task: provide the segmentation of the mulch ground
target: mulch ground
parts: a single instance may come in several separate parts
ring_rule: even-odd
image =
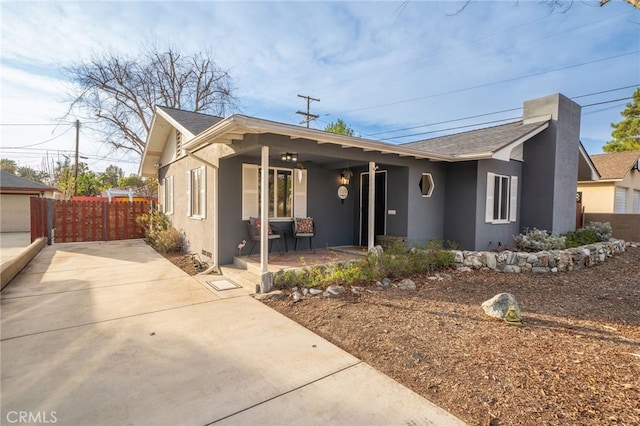
[[[454,274],[451,280],[433,281],[426,274],[412,277],[418,289],[405,291],[393,287],[382,291],[371,285],[355,294],[348,290],[336,298],[306,297],[294,304],[290,298],[265,303],[354,355],[470,424],[491,425],[603,424],[640,425],[640,248],[628,248],[626,253],[617,256],[598,266],[570,273],[540,274],[506,274],[488,271]],[[500,292],[514,293],[524,316],[522,327],[512,326],[485,315],[480,304]]]

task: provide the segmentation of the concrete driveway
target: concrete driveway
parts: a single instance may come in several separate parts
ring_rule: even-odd
[[[190,277],[139,240],[59,244],[45,247],[1,293],[1,424],[18,423],[19,419],[64,425],[182,424],[189,425],[228,424],[319,424],[386,424],[462,424],[459,420],[349,354],[252,298],[249,290],[239,289],[217,292],[200,279]]]

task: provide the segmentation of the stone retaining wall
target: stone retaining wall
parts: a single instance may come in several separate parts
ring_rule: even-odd
[[[608,242],[597,243],[570,249],[543,251],[533,253],[504,251],[500,252],[454,251],[456,266],[477,269],[485,268],[510,273],[521,273],[529,272],[536,273],[572,271],[604,262],[607,258],[625,251],[625,241],[612,239]]]

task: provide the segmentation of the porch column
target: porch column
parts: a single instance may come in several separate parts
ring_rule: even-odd
[[[268,237],[269,219],[268,215],[269,197],[269,146],[261,146],[261,191],[260,195],[261,199],[260,220],[261,221],[260,234],[260,251],[261,255],[260,270],[261,281],[260,286],[260,292],[265,293],[270,291],[272,287],[272,277],[268,270],[268,254],[269,242]]]
[[[374,247],[375,241],[375,180],[376,182],[375,176],[376,166],[375,162],[369,162],[369,185],[368,208],[368,249],[370,250]]]
[[[218,167],[212,167],[213,175],[213,204],[212,209],[214,234],[213,238],[212,259],[213,267],[218,269],[219,263],[219,171]]]

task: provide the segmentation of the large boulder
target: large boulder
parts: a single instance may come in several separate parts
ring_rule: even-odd
[[[503,319],[507,313],[510,306],[514,306],[517,315],[521,317],[520,309],[517,302],[515,298],[512,294],[508,293],[500,293],[482,303],[482,307],[485,313],[490,316],[496,318]]]

